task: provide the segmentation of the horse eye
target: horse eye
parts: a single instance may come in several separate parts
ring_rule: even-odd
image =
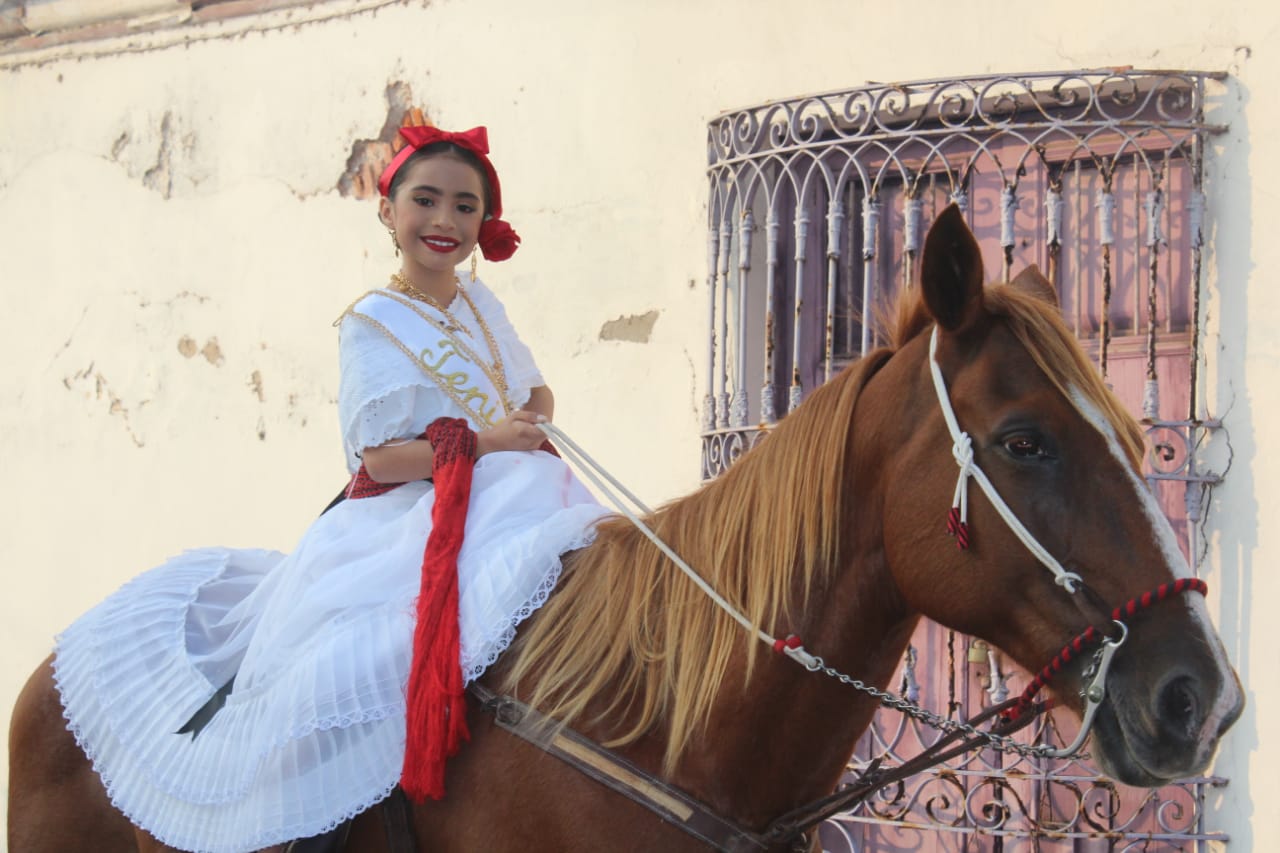
[[[1004,445],[1006,449],[1011,455],[1021,458],[1032,458],[1044,455],[1043,448],[1037,439],[1029,436],[1019,435],[1005,440]]]

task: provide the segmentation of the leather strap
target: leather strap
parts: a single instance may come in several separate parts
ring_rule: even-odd
[[[415,853],[417,848],[410,817],[410,807],[406,795],[398,785],[381,804],[381,816],[388,847],[388,853]]]
[[[760,853],[773,847],[765,838],[716,815],[696,800],[573,730],[563,726],[514,698],[497,694],[480,684],[472,683],[468,689],[480,701],[482,709],[492,714],[498,726],[556,757],[605,786],[652,811],[663,819],[724,853]]]

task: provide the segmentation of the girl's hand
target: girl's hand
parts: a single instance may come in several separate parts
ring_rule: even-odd
[[[546,439],[546,436],[535,424],[548,422],[546,416],[530,411],[520,410],[510,414],[496,425],[477,434],[476,458],[491,452],[504,450],[525,451],[538,449]]]

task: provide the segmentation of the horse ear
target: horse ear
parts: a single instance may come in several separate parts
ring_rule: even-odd
[[[921,263],[921,284],[923,300],[929,313],[945,331],[956,332],[971,324],[982,313],[984,273],[980,250],[957,205],[951,204],[941,213],[931,227],[926,238]]]
[[[1057,292],[1053,285],[1041,272],[1037,264],[1031,264],[1020,272],[1009,284],[1013,288],[1034,297],[1042,300],[1056,307],[1060,307]]]

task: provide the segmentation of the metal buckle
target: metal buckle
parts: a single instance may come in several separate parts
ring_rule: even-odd
[[[496,722],[505,727],[514,727],[519,725],[525,715],[524,709],[517,703],[509,699],[504,699],[495,703],[493,710]]]
[[[1096,713],[1106,697],[1106,678],[1115,653],[1127,638],[1128,632],[1127,627],[1119,621],[1113,621],[1120,630],[1118,639],[1104,638],[1102,645],[1094,655],[1090,664],[1083,673],[1080,695],[1085,702],[1085,708],[1082,718],[1081,727],[1074,741],[1066,748],[1047,752],[1045,756],[1053,758],[1068,758],[1073,756],[1079,751],[1090,733]]]

